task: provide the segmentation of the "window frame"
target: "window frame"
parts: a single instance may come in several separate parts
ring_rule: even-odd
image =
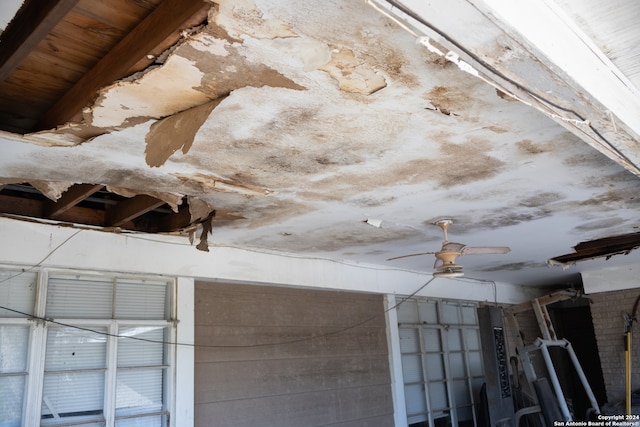
[[[479,397],[474,392],[474,382],[484,378],[484,367],[480,356],[482,375],[473,374],[468,356],[472,352],[481,352],[479,332],[479,326],[476,309],[480,304],[473,301],[453,300],[419,297],[413,297],[402,299],[398,298],[400,302],[396,305],[398,335],[401,340],[403,330],[413,329],[417,338],[417,352],[406,352],[402,350],[402,345],[399,346],[400,364],[404,370],[403,360],[405,355],[419,356],[422,380],[417,382],[407,382],[402,373],[402,385],[405,396],[405,411],[408,426],[411,418],[418,414],[410,414],[406,405],[407,397],[407,385],[421,385],[425,400],[426,418],[423,422],[427,422],[429,426],[436,426],[434,413],[440,411],[448,414],[451,425],[459,426],[458,411],[462,408],[470,408],[473,422],[477,426]],[[428,386],[432,383],[444,383],[446,387],[447,407],[444,411],[440,408],[433,408]],[[444,378],[440,380],[430,380],[427,368],[427,358],[428,354],[440,354],[442,359]],[[426,347],[423,330],[437,331],[440,342],[440,349],[436,351]],[[450,357],[452,353],[461,354],[465,376],[454,376],[451,368]],[[464,403],[456,402],[454,386],[456,381],[464,381],[470,403]],[[445,304],[455,306],[458,313],[458,323],[445,323],[443,308]],[[401,309],[402,304],[414,304],[415,323],[402,318]],[[457,330],[460,338],[460,349],[450,349],[448,336],[449,330]],[[423,319],[424,312],[421,304],[434,304],[437,318]],[[478,340],[478,349],[470,349],[466,330],[475,330]],[[474,307],[474,323],[468,323],[462,307]]]
[[[85,328],[107,328],[107,332],[116,336],[107,336],[103,411],[105,427],[114,427],[117,420],[137,417],[137,415],[126,415],[116,416],[116,384],[118,370],[130,370],[130,367],[117,367],[118,331],[123,328],[145,326],[166,328],[164,341],[177,343],[177,279],[164,276],[133,274],[123,274],[82,270],[44,268],[38,269],[20,269],[13,266],[0,266],[1,270],[13,275],[30,273],[35,275],[35,296],[32,311],[34,317],[0,317],[0,324],[28,326],[28,341],[26,367],[26,376],[23,399],[22,418],[22,426],[31,427],[41,426],[41,419],[45,371],[45,361],[48,331],[53,328],[65,327],[45,320],[48,285],[50,277],[55,276],[75,275],[86,277],[108,278],[114,281],[125,279],[137,281],[147,280],[160,281],[167,283],[166,303],[168,307],[165,320],[123,319],[54,318],[55,322]],[[163,345],[163,364],[148,368],[165,370],[163,381],[163,409],[157,413],[166,416],[166,426],[175,426],[176,399],[177,345]],[[74,425],[73,423],[55,425],[60,426]],[[152,415],[148,413],[139,416]]]

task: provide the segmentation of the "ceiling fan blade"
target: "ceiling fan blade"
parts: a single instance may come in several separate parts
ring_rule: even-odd
[[[435,252],[426,252],[424,253],[418,253],[400,256],[389,258],[386,260],[389,261],[404,258],[417,256],[430,255],[435,254]]]
[[[510,252],[510,247],[472,247],[464,246],[461,251],[461,255],[471,255],[494,254],[504,254]]]

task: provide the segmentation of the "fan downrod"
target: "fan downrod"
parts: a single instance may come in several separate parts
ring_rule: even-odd
[[[444,241],[448,243],[448,238],[447,231],[449,227],[453,224],[453,220],[452,219],[444,218],[446,219],[441,219],[433,223],[438,226],[442,229],[442,230],[444,234]]]

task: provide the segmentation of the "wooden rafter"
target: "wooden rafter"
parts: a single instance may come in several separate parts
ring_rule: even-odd
[[[46,206],[49,201],[25,198],[0,194],[0,212],[10,214],[38,218],[44,217],[43,212]],[[76,206],[74,206],[56,216],[55,219],[62,222],[91,225],[94,226],[103,226],[104,222],[104,211]]]
[[[104,185],[92,184],[76,184],[67,189],[55,203],[29,184],[8,184],[0,189],[0,217],[4,214],[58,221],[64,223],[82,224],[107,228],[111,227],[153,233],[174,232],[181,231],[209,220],[224,221],[243,219],[232,210],[225,209],[207,210],[198,210],[200,217],[192,219],[191,208],[186,199],[178,207],[177,213],[170,209],[165,201],[148,195],[141,194],[128,198],[106,190]],[[204,219],[201,215],[208,215]]]
[[[88,104],[100,88],[120,78],[124,77],[129,69],[162,42],[195,14],[199,14],[203,8],[209,8],[212,4],[201,0],[165,0],[129,33],[89,71],[64,95],[48,110],[40,120],[37,128],[42,129],[52,128],[68,121]]]
[[[0,81],[4,81],[9,75],[65,16],[76,4],[79,0],[52,0],[44,2],[31,0],[25,3],[14,19],[5,30],[0,38]]]
[[[614,236],[597,239],[590,241],[581,242],[574,247],[575,252],[555,257],[549,260],[550,264],[569,265],[579,261],[593,259],[601,257],[606,257],[607,259],[613,255],[626,254],[640,247],[640,233],[636,232],[630,234]]]
[[[80,202],[103,188],[103,185],[83,184],[77,184],[68,189],[62,196],[60,199],[55,202],[50,202],[45,208],[43,213],[45,217],[55,217],[59,216]]]
[[[178,230],[186,227],[190,225],[191,219],[191,215],[189,209],[188,203],[183,203],[179,208],[178,212],[171,215],[166,215],[159,219],[157,225],[156,224],[157,231],[167,231]]]
[[[139,195],[123,201],[112,207],[107,211],[105,221],[105,226],[112,227],[117,227],[165,204],[165,202],[147,195]]]

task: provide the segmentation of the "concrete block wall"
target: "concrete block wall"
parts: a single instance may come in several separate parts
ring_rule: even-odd
[[[385,427],[393,425],[393,409],[383,299],[380,295],[265,286],[195,282],[195,427],[287,427],[310,426],[353,427]]]
[[[592,302],[591,310],[599,355],[601,362],[608,403],[613,404],[625,400],[625,357],[624,344],[625,322],[622,315],[623,312],[631,313],[636,299],[640,294],[640,289],[632,289],[618,291],[597,293],[588,295]],[[640,388],[640,325],[635,324],[632,329],[632,391]]]

